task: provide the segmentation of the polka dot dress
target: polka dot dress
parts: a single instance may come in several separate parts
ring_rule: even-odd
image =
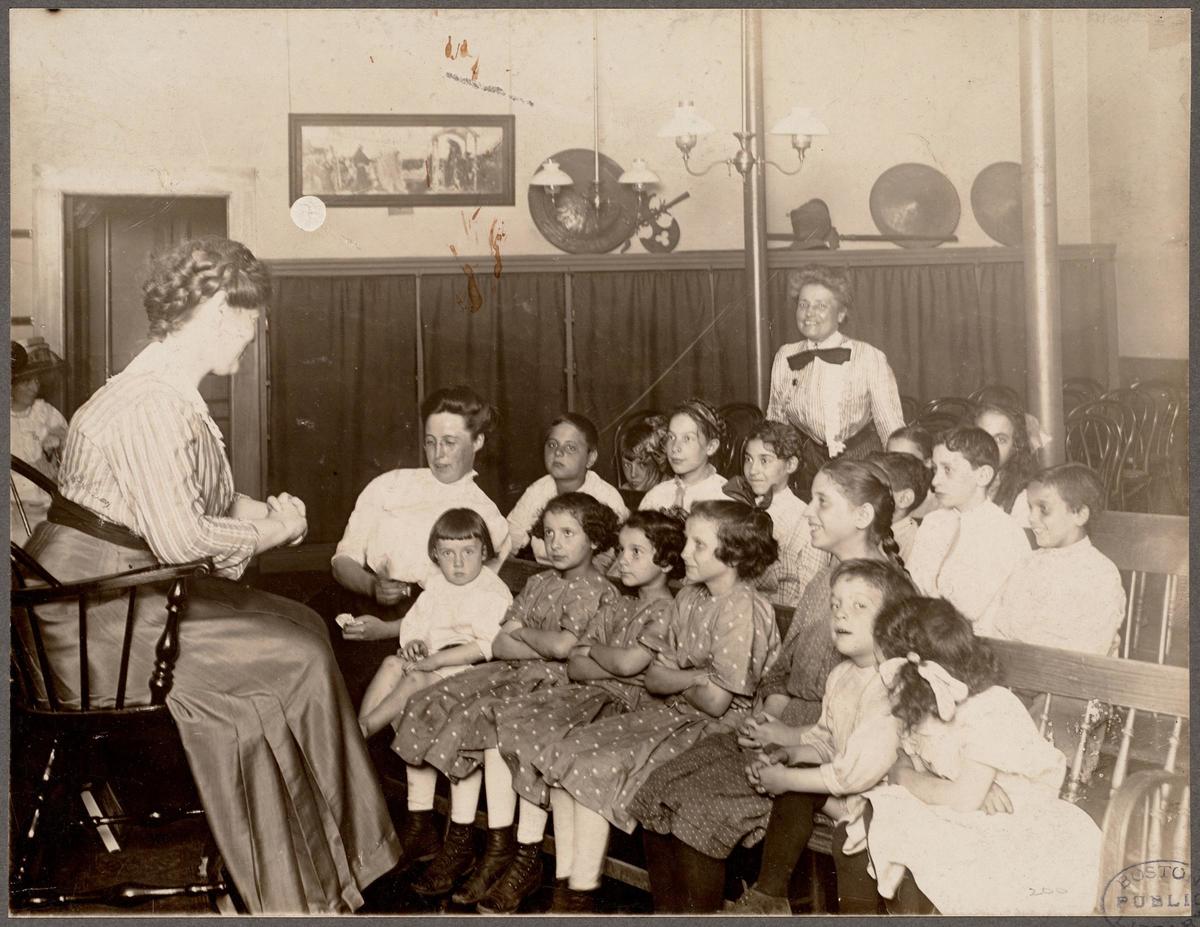
[[[683,753],[713,727],[718,720],[692,706],[681,694],[660,703],[582,726],[563,739],[550,744],[535,763],[549,785],[565,788],[578,802],[604,816],[614,826],[631,833],[637,822],[628,812],[631,799],[654,769]],[[745,712],[761,676],[778,654],[779,640],[773,609],[765,597],[741,582],[731,592],[715,598],[703,585],[687,586],[678,594],[674,616],[665,636],[645,632],[640,639],[668,665],[679,669],[708,668],[714,682],[734,695],[723,719]]]
[[[560,661],[524,660],[520,661],[498,661],[478,666],[424,689],[411,699],[398,727],[392,747],[409,765],[429,764],[456,781],[481,768],[483,750],[496,745],[494,708],[499,702],[549,686],[567,684],[565,665]],[[609,581],[592,571],[569,581],[552,569],[532,577],[510,607],[505,621],[518,620],[524,627],[541,630],[562,630],[582,638],[599,609],[621,595]]]
[[[737,745],[735,734],[723,732],[705,737],[679,757],[657,768],[631,802],[631,814],[648,829],[658,833],[669,833],[713,858],[726,858],[739,843],[751,847],[763,838],[771,811],[772,799],[756,794],[746,778],[745,769],[752,755]],[[754,710],[760,709],[767,696],[781,694],[791,697],[780,719],[796,727],[813,724],[819,719],[827,677],[841,659],[832,643],[829,589],[830,569],[820,572],[800,600],[777,660],[765,675],[756,692]]]
[[[603,718],[625,713],[646,702],[657,701],[642,688],[640,674],[635,683],[611,679],[540,690],[497,704],[495,711],[498,747],[512,771],[514,788],[520,796],[542,806],[549,804],[549,790],[535,764],[550,745],[561,740],[578,727]],[[670,597],[644,602],[636,597],[622,596],[617,601],[599,611],[582,642],[625,648],[636,647],[644,632],[662,638],[671,620],[674,604]]]

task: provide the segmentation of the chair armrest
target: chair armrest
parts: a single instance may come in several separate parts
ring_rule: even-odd
[[[203,559],[182,564],[156,565],[108,575],[81,580],[57,586],[42,586],[11,590],[12,604],[18,606],[33,606],[61,600],[78,598],[82,595],[119,591],[139,586],[159,583],[187,577],[207,575],[212,569],[211,560]]]
[[[54,480],[23,459],[13,454],[11,458],[11,467],[14,472],[31,481],[41,489],[50,494],[57,493],[57,486]]]

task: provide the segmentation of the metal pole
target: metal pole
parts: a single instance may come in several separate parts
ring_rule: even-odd
[[[573,302],[572,275],[569,271],[564,273],[564,317],[566,393],[567,410],[575,413],[577,404],[575,375],[576,369],[573,322]]]
[[[1025,300],[1027,339],[1027,385],[1033,411],[1052,440],[1042,452],[1043,464],[1056,464],[1065,461],[1065,435],[1062,396],[1062,357],[1057,225],[1052,13],[1046,10],[1020,11],[1019,15],[1023,233]]]
[[[767,379],[770,350],[767,340],[766,311],[767,292],[766,233],[765,156],[763,137],[764,109],[762,90],[762,15],[759,9],[742,11],[744,22],[743,64],[745,76],[744,122],[741,130],[749,135],[749,143],[754,162],[744,179],[744,231],[746,303],[753,311],[755,341],[754,346],[755,402],[765,410],[767,399]]]

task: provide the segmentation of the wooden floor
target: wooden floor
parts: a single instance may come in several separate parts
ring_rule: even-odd
[[[206,849],[207,830],[202,821],[188,820],[152,828],[125,828],[117,835],[121,850],[110,854],[94,833],[79,829],[54,862],[55,880],[62,886],[78,891],[124,881],[158,884],[187,881],[196,877],[196,866]],[[409,891],[406,878],[383,878],[367,889],[362,913],[387,914],[472,913],[472,909],[456,907],[445,901],[432,904]],[[357,702],[383,656],[394,651],[393,641],[349,644],[331,633],[331,640],[352,699]],[[45,912],[56,915],[192,915],[212,913],[207,898],[177,898],[157,900],[127,910],[82,904]],[[402,824],[405,811],[404,764],[390,751],[386,736],[374,737],[369,747],[396,827]],[[260,588],[306,602],[318,597],[331,583],[329,572],[249,575],[245,579]],[[652,913],[648,894],[607,880],[601,894],[601,913],[620,914]],[[521,913],[543,913],[549,908],[554,876],[554,860],[546,857],[544,887],[522,906]],[[130,767],[114,770],[116,794],[142,791],[145,786],[136,756],[130,758]],[[171,789],[188,788],[189,775],[182,763],[155,769],[155,783],[171,794]],[[324,615],[336,632],[330,615]],[[13,799],[21,808],[19,796]]]

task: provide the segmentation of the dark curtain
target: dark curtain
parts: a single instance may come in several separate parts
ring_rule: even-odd
[[[572,281],[578,410],[594,421],[602,433],[601,472],[611,480],[612,441],[617,421],[627,409],[666,409],[691,396],[705,397],[717,405],[736,400],[753,400],[752,318],[741,294],[741,272],[699,270],[573,273]]]
[[[416,401],[415,295],[413,278],[397,276],[274,277],[276,293],[269,326],[271,393],[268,492],[288,491],[303,498],[308,506],[309,542],[336,542],[340,537],[358,494],[372,478],[392,468],[417,466],[420,429]]]
[[[1062,378],[1086,377],[1109,384],[1109,333],[1105,306],[1111,306],[1114,313],[1116,296],[1113,263],[1094,260],[1060,261],[1060,299],[1062,326]]]
[[[902,394],[926,401],[941,396],[966,396],[983,385],[1004,384],[1026,396],[1026,338],[1022,263],[975,263],[849,267],[855,305],[843,328],[847,335],[872,343],[887,355]],[[1060,266],[1063,358],[1063,376],[1089,376],[1106,383],[1108,377],[1106,308],[1113,299],[1111,279],[1102,261],[1063,261]],[[794,304],[786,299],[786,270],[775,270],[769,275],[770,330],[773,348],[799,338],[794,319]]]
[[[468,384],[498,409],[501,421],[476,463],[480,485],[505,513],[529,484],[545,473],[541,450],[545,428],[553,417],[566,409],[565,341],[564,318],[565,293],[562,273],[506,274],[497,280],[490,272],[475,276],[476,290],[472,291],[467,274],[422,276],[421,291],[426,395],[439,388],[457,384]],[[481,302],[472,302],[473,291]]]

